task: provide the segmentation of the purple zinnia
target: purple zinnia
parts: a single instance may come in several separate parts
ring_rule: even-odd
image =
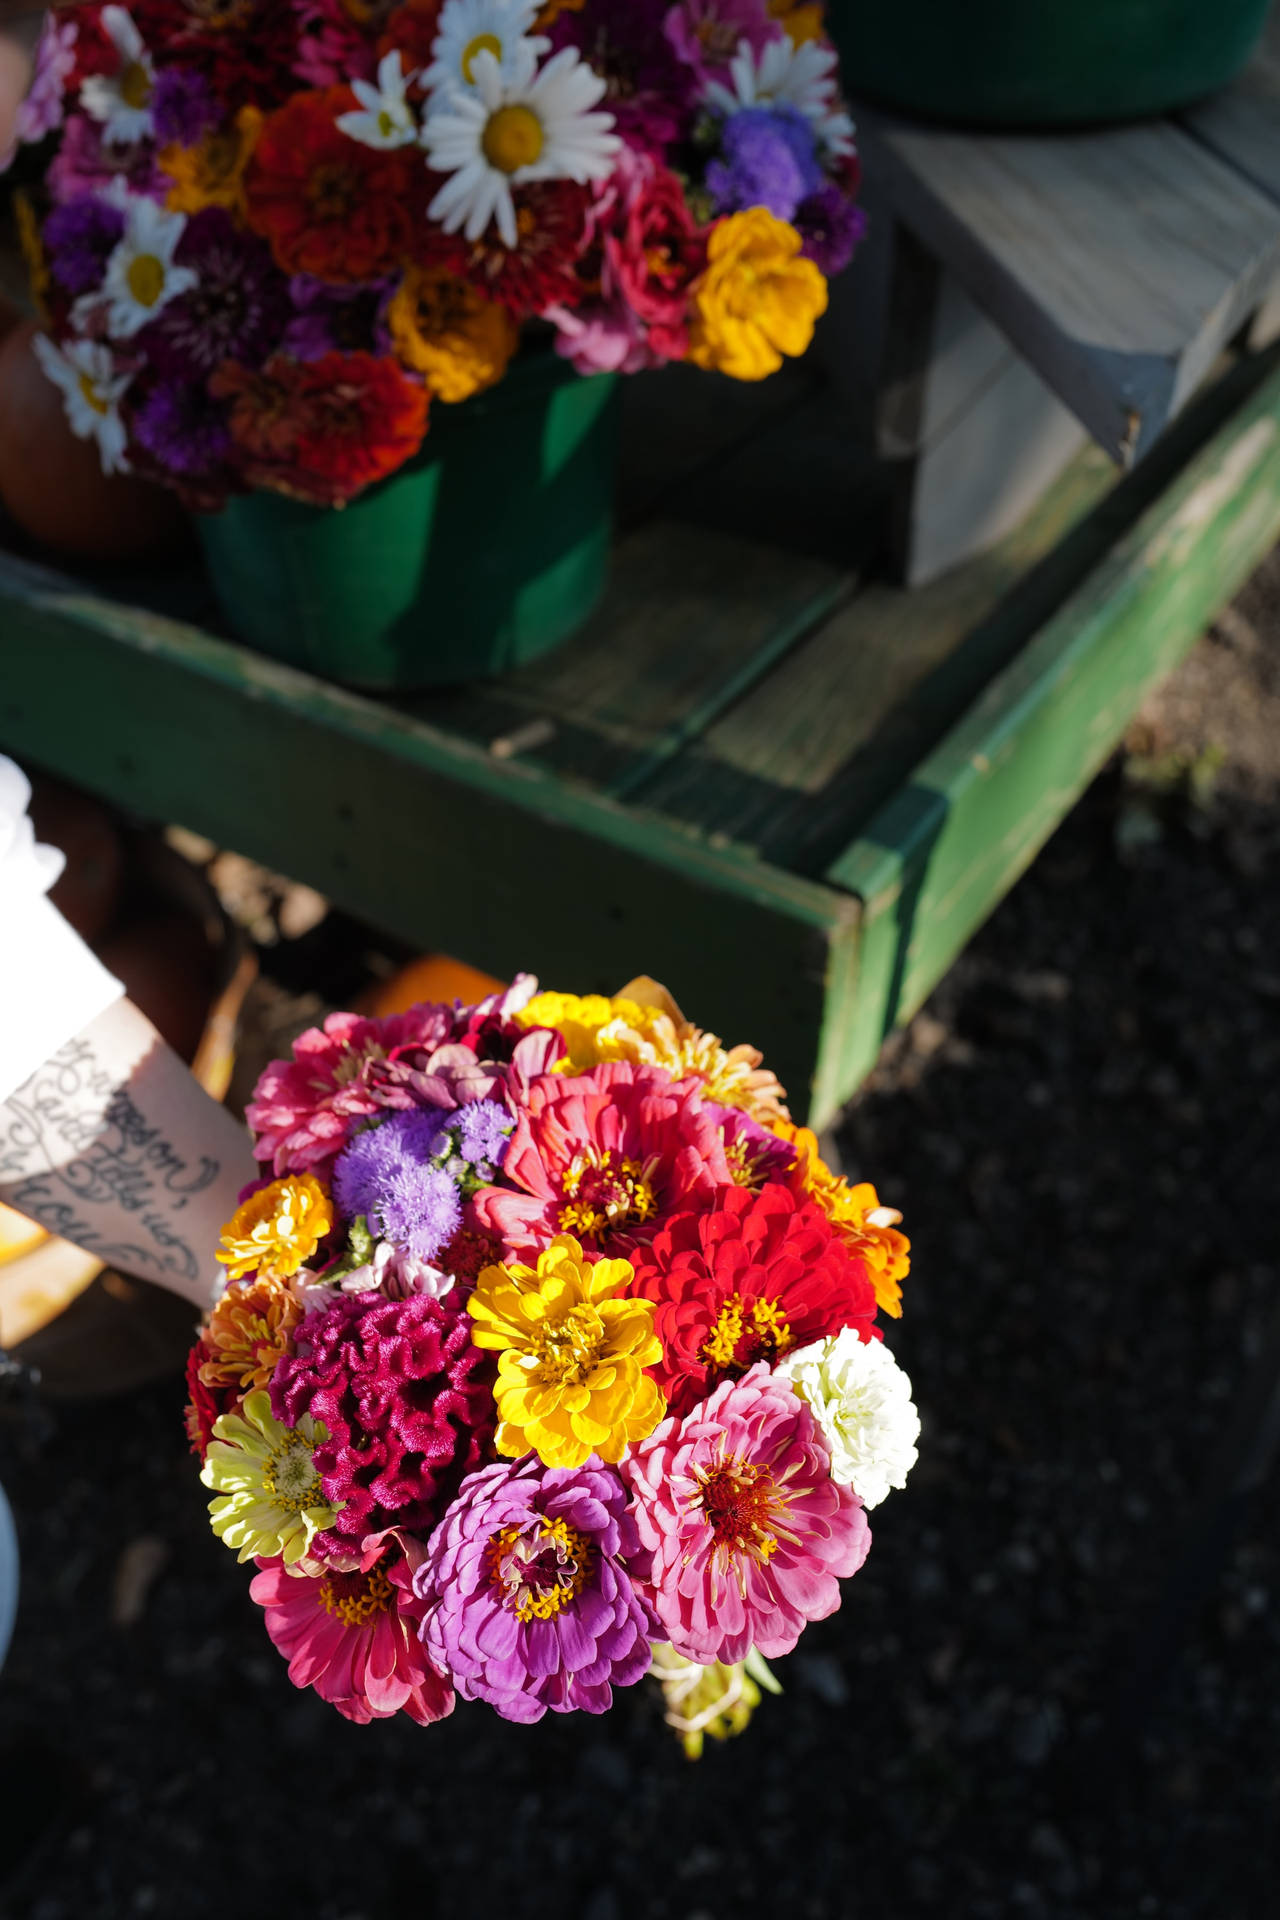
[[[225,462],[231,454],[232,442],[224,409],[199,386],[172,380],[159,382],[133,416],[132,431],[138,443],[168,472],[192,478],[207,476]]]
[[[240,229],[225,210],[212,206],[189,218],[177,247],[176,259],[199,274],[199,285],[171,301],[136,338],[156,370],[178,379],[206,379],[228,359],[250,367],[260,366],[278,344],[288,316],[287,282],[275,265],[268,246],[256,236]]]
[[[649,1669],[653,1617],[633,1585],[624,1563],[639,1545],[635,1524],[619,1474],[592,1456],[578,1469],[548,1469],[533,1455],[471,1473],[430,1538],[425,1559],[414,1575],[414,1591],[429,1602],[420,1633],[430,1659],[451,1675],[462,1698],[486,1700],[508,1719],[531,1724],[548,1711],[602,1713],[612,1705],[612,1688],[637,1683]]]
[[[151,105],[156,136],[161,145],[175,144],[187,147],[196,145],[222,117],[222,110],[203,75],[193,68],[175,65],[166,68],[157,76]]]
[[[742,1110],[708,1103],[705,1109],[717,1115],[728,1161],[735,1185],[757,1190],[770,1181],[787,1181],[795,1166],[795,1149]]]
[[[461,1224],[461,1203],[457,1188],[447,1172],[432,1163],[449,1145],[441,1133],[441,1113],[430,1108],[395,1114],[378,1127],[356,1134],[335,1162],[333,1181],[335,1198],[347,1219],[364,1216],[374,1234],[428,1262],[449,1242]]]
[[[553,50],[574,45],[607,86],[600,105],[615,115],[616,129],[628,146],[641,148],[663,159],[667,148],[687,134],[696,83],[695,75],[679,56],[665,29],[672,0],[587,0],[581,11],[562,11],[549,32]]]
[[[66,292],[77,295],[97,289],[101,285],[109,258],[124,233],[123,211],[97,194],[81,194],[52,209],[46,221],[43,236],[53,275]]]
[[[386,324],[386,312],[395,288],[390,280],[339,286],[308,275],[295,275],[288,285],[294,312],[283,339],[284,350],[303,363],[310,363],[333,351],[387,354],[392,349]]]
[[[746,108],[732,115],[724,124],[721,136],[722,156],[707,167],[706,184],[722,215],[760,205],[781,220],[791,220],[799,204],[822,188],[826,179],[816,157],[814,131],[808,120],[795,109],[785,106]]]
[[[828,279],[847,267],[855,249],[865,234],[867,222],[864,210],[834,183],[829,182],[803,200],[796,211],[795,224],[802,238],[802,254],[813,261]]]

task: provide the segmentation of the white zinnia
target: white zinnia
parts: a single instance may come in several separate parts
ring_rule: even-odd
[[[115,73],[87,76],[80,89],[80,100],[84,110],[104,127],[105,137],[109,143],[128,144],[148,137],[155,131],[152,104],[155,80],[154,68],[142,37],[126,8],[110,4],[102,9],[101,22],[120,59]]]
[[[538,58],[550,48],[549,39],[527,35],[538,10],[538,0],[446,0],[439,17],[437,35],[432,44],[432,63],[423,74],[423,83],[430,92],[447,91],[472,95],[478,91],[474,63],[478,55],[487,51],[496,60],[504,82],[516,79],[522,43]]]
[[[376,86],[358,79],[350,83],[362,110],[348,112],[338,117],[335,124],[339,130],[360,143],[375,149],[389,150],[417,143],[420,131],[414,110],[406,95],[407,86],[415,76],[403,72],[400,52],[392,50],[383,57],[378,69]]]
[[[187,225],[186,215],[169,212],[147,197],[118,192],[113,196],[125,212],[125,231],[108,260],[102,288],[81,297],[71,313],[76,325],[89,325],[100,311],[105,310],[105,326],[111,337],[131,338],[176,296],[198,285],[198,275],[193,269],[175,264],[175,252]]]
[[[820,144],[834,157],[853,153],[854,124],[846,112],[835,104],[837,53],[831,48],[810,40],[797,46],[786,35],[768,42],[756,56],[747,40],[740,41],[729,68],[733,91],[716,81],[707,83],[707,101],[720,112],[732,115],[745,107],[789,106],[810,121]]]
[[[463,226],[467,240],[476,240],[494,218],[503,243],[514,249],[518,237],[511,186],[538,180],[567,178],[580,183],[607,178],[620,148],[612,113],[591,111],[606,91],[606,83],[568,46],[538,70],[530,41],[519,42],[512,78],[505,79],[491,51],[480,51],[472,62],[476,94],[445,93],[432,99],[422,139],[432,169],[450,175],[427,210],[450,233]]]
[[[844,1328],[837,1334],[787,1355],[776,1367],[809,1405],[831,1449],[833,1479],[854,1489],[868,1509],[880,1504],[892,1488],[903,1488],[908,1473],[916,1461],[920,1419],[911,1397],[910,1381],[886,1346],[878,1340],[863,1342],[852,1328]]]
[[[61,349],[43,333],[35,335],[32,346],[45,375],[62,391],[68,422],[78,438],[96,440],[105,474],[129,471],[125,451],[127,436],[118,406],[133,376],[118,371],[109,348],[100,342],[72,338]]]

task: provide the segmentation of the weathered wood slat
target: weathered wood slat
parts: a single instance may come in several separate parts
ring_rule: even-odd
[[[827,880],[855,892],[866,904],[854,1027],[840,1062],[826,1061],[813,1109],[820,1116],[871,1068],[885,1033],[915,1010],[974,931],[1020,874],[1108,754],[1146,689],[1176,662],[1280,536],[1280,375],[1273,355],[1269,377],[1026,646],[827,871]]]
[[[1184,116],[1183,123],[1195,136],[1254,185],[1275,200],[1280,200],[1280,10],[1272,10],[1258,54],[1234,84]]]
[[[1280,207],[1172,122],[1053,137],[967,136],[864,115],[861,130],[881,156],[895,212],[956,275],[971,296],[1112,456],[1126,464],[1148,449],[1167,421],[1183,406],[1233,333],[1261,300],[1280,265]]]

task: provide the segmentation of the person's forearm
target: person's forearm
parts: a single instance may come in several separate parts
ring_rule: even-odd
[[[214,1257],[222,1226],[236,1208],[238,1191],[257,1174],[247,1134],[226,1110],[210,1099],[141,1013],[125,1000],[103,1013],[32,1075],[0,1109],[0,1200],[131,1275],[158,1282],[204,1308],[226,1278]]]

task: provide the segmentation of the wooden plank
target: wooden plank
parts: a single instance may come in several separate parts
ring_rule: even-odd
[[[565,986],[606,990],[638,970],[665,977],[682,1001],[730,1041],[748,1037],[764,1048],[803,1112],[823,1024],[828,972],[847,968],[861,909],[849,896],[696,839],[513,761],[500,761],[422,722],[192,629],[104,601],[61,577],[0,557],[0,744],[145,816],[178,822],[320,889],[346,909],[415,942],[456,952],[500,976],[526,965]]]
[[[1258,53],[1243,74],[1231,85],[1182,117],[1182,122],[1193,135],[1275,201],[1280,199],[1280,9],[1272,9]]]
[[[1257,391],[1138,521],[828,870],[825,878],[860,895],[867,909],[857,991],[857,1029],[832,1084],[836,1092],[851,1090],[872,1066],[884,1035],[917,1008],[968,939],[1020,874],[1110,751],[1146,690],[1179,659],[1280,536],[1280,374],[1271,355],[1269,373]]]
[[[1125,465],[1144,453],[1196,388],[1215,358],[1263,296],[1280,266],[1280,207],[1182,129],[1165,121],[1116,130],[1049,136],[974,136],[866,116],[861,132],[883,152],[895,211],[960,279],[966,290],[1108,452]]]

